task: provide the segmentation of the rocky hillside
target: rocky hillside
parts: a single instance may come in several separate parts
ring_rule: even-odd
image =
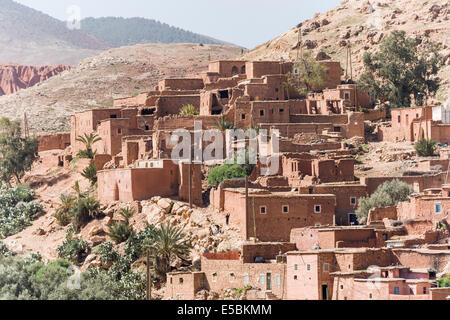
[[[241,53],[241,48],[212,45],[184,44],[167,45],[163,44],[150,44],[148,45],[139,45],[108,50],[97,56],[82,61],[77,67],[62,73],[32,87],[13,94],[0,97],[0,113],[4,116],[17,119],[23,117],[25,111],[29,119],[32,132],[37,133],[69,130],[69,116],[75,112],[88,108],[99,107],[111,107],[113,103],[113,98],[125,97],[152,90],[158,81],[166,77],[181,77],[205,71],[210,59],[234,59]]]
[[[0,65],[0,96],[14,93],[22,89],[29,88],[62,72],[71,68],[68,66],[61,65],[53,66],[41,66],[37,67],[31,66],[25,66],[14,64],[10,64],[6,65]]]
[[[0,0],[0,63],[16,63],[26,65],[51,65],[55,64],[75,65],[82,59],[97,54],[101,51],[110,47],[107,44],[100,40],[80,30],[72,30],[68,29],[65,23],[50,16],[10,0]]]
[[[337,61],[341,61],[344,69],[346,65],[347,48],[350,44],[352,49],[353,75],[359,76],[363,70],[362,58],[365,51],[376,50],[381,41],[394,30],[405,30],[410,37],[415,37],[420,45],[431,41],[440,45],[442,55],[446,56],[446,67],[441,70],[440,77],[444,80],[444,84],[438,93],[437,99],[443,102],[450,93],[450,1],[444,0],[343,0],[341,5],[325,13],[317,14],[311,19],[303,22],[299,21],[299,25],[280,36],[259,46],[244,57],[248,59],[278,59],[293,60],[301,50],[310,51],[315,54],[322,51]],[[299,26],[302,33],[299,38]]]

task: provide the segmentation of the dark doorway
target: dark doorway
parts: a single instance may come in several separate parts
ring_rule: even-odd
[[[328,300],[328,285],[322,285],[322,300]]]
[[[272,280],[271,273],[267,273],[266,278],[267,276],[267,282],[266,280],[267,284],[266,289],[267,291],[271,291],[272,289]]]
[[[351,213],[349,215],[349,225],[359,225],[358,219],[356,215],[357,214]]]

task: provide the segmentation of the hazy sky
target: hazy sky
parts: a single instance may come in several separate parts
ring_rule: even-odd
[[[303,20],[311,18],[316,12],[325,12],[338,4],[341,0],[190,0],[14,0],[62,20],[67,20],[69,16],[67,9],[72,5],[80,6],[82,18],[87,17],[121,16],[126,17],[142,17],[154,19],[185,29],[250,48],[267,41],[287,31]]]

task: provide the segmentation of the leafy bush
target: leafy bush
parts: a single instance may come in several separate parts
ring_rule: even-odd
[[[9,249],[1,240],[0,242],[0,256],[5,256],[9,254]]]
[[[144,253],[144,249],[151,243],[153,242],[154,238],[154,231],[155,229],[153,225],[152,225],[138,233],[133,233],[127,241],[125,248],[125,253],[133,262],[141,258]]]
[[[112,224],[109,228],[108,236],[117,244],[119,244],[128,240],[133,233],[133,227],[126,223],[127,222],[120,221],[116,221],[112,223]]]
[[[437,282],[437,286],[441,288],[446,288],[450,287],[450,275],[447,275],[446,277],[439,279],[435,282]]]
[[[412,187],[408,184],[400,181],[396,179],[396,180],[389,181],[384,183],[380,186],[377,189],[370,197],[364,197],[359,200],[359,205],[356,211],[357,216],[361,224],[362,223],[366,223],[369,211],[374,208],[381,208],[395,205],[400,202],[409,200],[408,196],[413,192]]]
[[[32,221],[36,219],[39,213],[43,212],[42,206],[36,202],[32,201],[34,197],[34,191],[26,185],[20,185],[10,188],[3,184],[0,188],[0,239],[16,234],[32,224]]]
[[[208,176],[208,184],[216,187],[225,180],[230,179],[247,177],[246,176],[250,174],[248,172],[243,165],[233,164],[235,165],[229,164],[224,164],[224,165],[213,168],[210,172]]]
[[[438,145],[438,141],[434,140],[422,139],[415,143],[415,149],[418,155],[419,156],[423,157],[427,157],[434,156]]]
[[[72,225],[67,232],[65,240],[62,245],[57,248],[58,254],[60,258],[66,259],[76,264],[80,264],[84,259],[87,255],[89,251],[89,244],[85,241],[81,239],[75,237],[75,229]]]
[[[112,264],[118,260],[120,256],[118,252],[114,250],[113,245],[111,242],[108,241],[101,244],[95,248],[95,252],[99,255],[102,263],[108,266],[112,265]]]
[[[114,274],[107,271],[90,268],[85,272],[81,273],[74,273],[74,269],[68,261],[62,260],[57,260],[47,264],[32,256],[26,258],[14,257],[2,257],[0,254],[0,300],[140,300],[145,298],[145,276],[142,272],[128,270],[117,279]],[[80,287],[75,289],[68,285],[73,280],[79,283]]]

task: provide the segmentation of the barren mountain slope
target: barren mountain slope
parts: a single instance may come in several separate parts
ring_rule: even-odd
[[[377,49],[382,40],[394,30],[405,30],[409,36],[416,37],[421,42],[433,41],[441,46],[441,52],[446,58],[446,67],[441,70],[440,77],[444,80],[444,84],[436,97],[442,101],[449,94],[450,82],[450,1],[444,0],[346,0],[341,2],[341,5],[323,14],[318,14],[313,18],[302,23],[301,27],[302,33],[300,46],[298,46],[299,40],[298,29],[295,27],[284,34],[266,43],[259,46],[245,56],[246,59],[278,59],[293,60],[301,50],[317,53],[323,51],[336,60],[341,62],[342,66],[346,69],[347,44],[351,43],[352,51],[353,72],[357,77],[362,71],[362,56],[366,50],[372,51]]]
[[[25,111],[30,122],[32,133],[69,131],[69,118],[74,112],[93,107],[111,107],[114,98],[134,95],[152,90],[158,81],[166,77],[181,77],[205,71],[210,59],[234,59],[241,53],[241,48],[211,45],[185,44],[150,44],[119,48],[109,50],[95,57],[84,60],[77,67],[51,78],[32,87],[18,92],[14,94],[0,97],[0,114],[12,118],[22,118]]]
[[[101,50],[105,50],[110,47],[104,42],[80,30],[70,30],[65,23],[38,11],[10,0],[0,0],[0,63],[15,63],[27,65],[38,65],[57,64],[76,65],[81,59],[98,54]]]

